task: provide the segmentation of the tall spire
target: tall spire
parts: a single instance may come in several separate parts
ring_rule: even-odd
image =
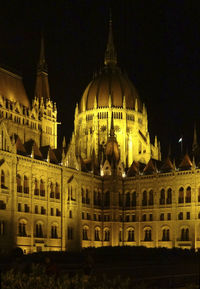
[[[197,136],[196,125],[196,121],[194,124],[194,131],[193,140],[192,151],[195,152],[198,147]]]
[[[116,51],[114,45],[113,39],[112,24],[112,18],[111,13],[110,11],[109,27],[108,40],[106,49],[105,53],[104,64],[107,65],[116,65],[117,63],[117,56]]]
[[[46,99],[50,99],[50,94],[49,87],[48,76],[47,65],[45,60],[44,45],[44,40],[43,33],[41,33],[41,39],[40,56],[37,71],[36,83],[35,94],[36,97],[42,99],[40,98]]]
[[[41,40],[40,55],[38,67],[38,70],[47,72],[48,71],[47,69],[47,65],[45,59],[44,43],[44,39],[43,32],[41,32]]]

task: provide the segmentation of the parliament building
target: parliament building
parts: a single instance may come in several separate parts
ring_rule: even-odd
[[[95,75],[84,91],[79,103],[75,104],[74,129],[69,145],[63,140],[61,147],[57,147],[57,108],[50,96],[47,67],[44,54],[44,40],[41,41],[41,48],[36,80],[34,100],[30,103],[23,85],[22,78],[4,68],[0,68],[0,230],[0,252],[6,252],[13,248],[19,247],[26,253],[45,251],[78,250],[84,247],[119,246],[128,246],[200,248],[200,168],[196,154],[198,150],[196,132],[194,133],[193,156],[185,154],[181,161],[171,160],[169,155],[165,160],[161,160],[161,148],[156,136],[152,144],[148,127],[148,119],[146,107],[141,101],[137,91],[128,77],[119,67],[112,32],[112,23],[110,19],[108,38],[105,54],[103,69]]]

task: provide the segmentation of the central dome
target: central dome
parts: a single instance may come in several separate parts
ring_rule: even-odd
[[[142,109],[142,105],[139,99],[138,93],[126,74],[121,71],[116,65],[106,65],[101,73],[98,74],[89,84],[85,90],[80,104],[80,112],[86,110],[90,110],[95,108],[112,107],[123,107],[123,102],[125,98],[125,100],[127,109],[135,109],[135,103],[137,98],[138,110],[141,111]]]
[[[81,112],[98,108],[114,107],[118,108],[122,108],[124,103],[126,107],[128,109],[135,110],[136,102],[137,98],[138,109],[141,113],[142,109],[142,103],[140,102],[138,94],[134,86],[125,73],[123,73],[117,65],[117,57],[113,41],[112,28],[112,22],[110,19],[109,26],[109,30],[107,47],[105,52],[104,67],[102,71],[91,81],[87,87],[84,92],[80,103],[80,107],[79,111]]]

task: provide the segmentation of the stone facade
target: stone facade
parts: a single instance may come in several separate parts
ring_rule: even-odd
[[[186,154],[181,163],[172,163],[169,157],[161,164],[160,146],[156,137],[154,145],[150,144],[146,107],[141,102],[135,91],[131,95],[132,84],[126,81],[117,67],[117,60],[112,39],[110,22],[109,39],[105,56],[105,71],[87,87],[80,104],[76,106],[74,128],[71,141],[67,149],[64,140],[61,148],[57,148],[57,115],[56,104],[51,101],[49,92],[47,72],[44,55],[44,46],[42,41],[40,59],[38,69],[35,98],[30,106],[20,77],[2,68],[0,72],[0,172],[1,176],[0,197],[0,251],[7,251],[15,247],[21,247],[25,253],[40,251],[78,250],[83,247],[117,246],[130,245],[130,246],[200,248],[200,169]],[[107,79],[113,79],[110,91],[106,90],[97,95],[97,84],[100,92],[100,85],[107,85]],[[120,79],[124,84],[120,86],[113,80]],[[123,91],[127,91],[127,95],[123,95]]]

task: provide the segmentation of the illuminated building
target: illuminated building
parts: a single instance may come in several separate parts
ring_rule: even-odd
[[[151,145],[148,129],[147,111],[131,81],[118,67],[116,53],[113,42],[111,21],[110,20],[108,42],[102,71],[96,74],[85,90],[80,103],[76,105],[73,135],[67,148],[64,140],[61,148],[57,148],[57,109],[50,96],[47,71],[44,54],[44,46],[42,40],[40,59],[37,73],[35,97],[30,105],[20,77],[2,68],[0,70],[0,168],[1,178],[0,201],[0,247],[2,251],[21,246],[25,253],[43,250],[77,250],[82,247],[117,246],[129,245],[131,246],[199,248],[200,244],[199,234],[200,230],[200,170],[187,154],[180,163],[172,162],[169,157],[161,163],[160,143],[156,140]],[[195,133],[194,148],[197,144]]]

